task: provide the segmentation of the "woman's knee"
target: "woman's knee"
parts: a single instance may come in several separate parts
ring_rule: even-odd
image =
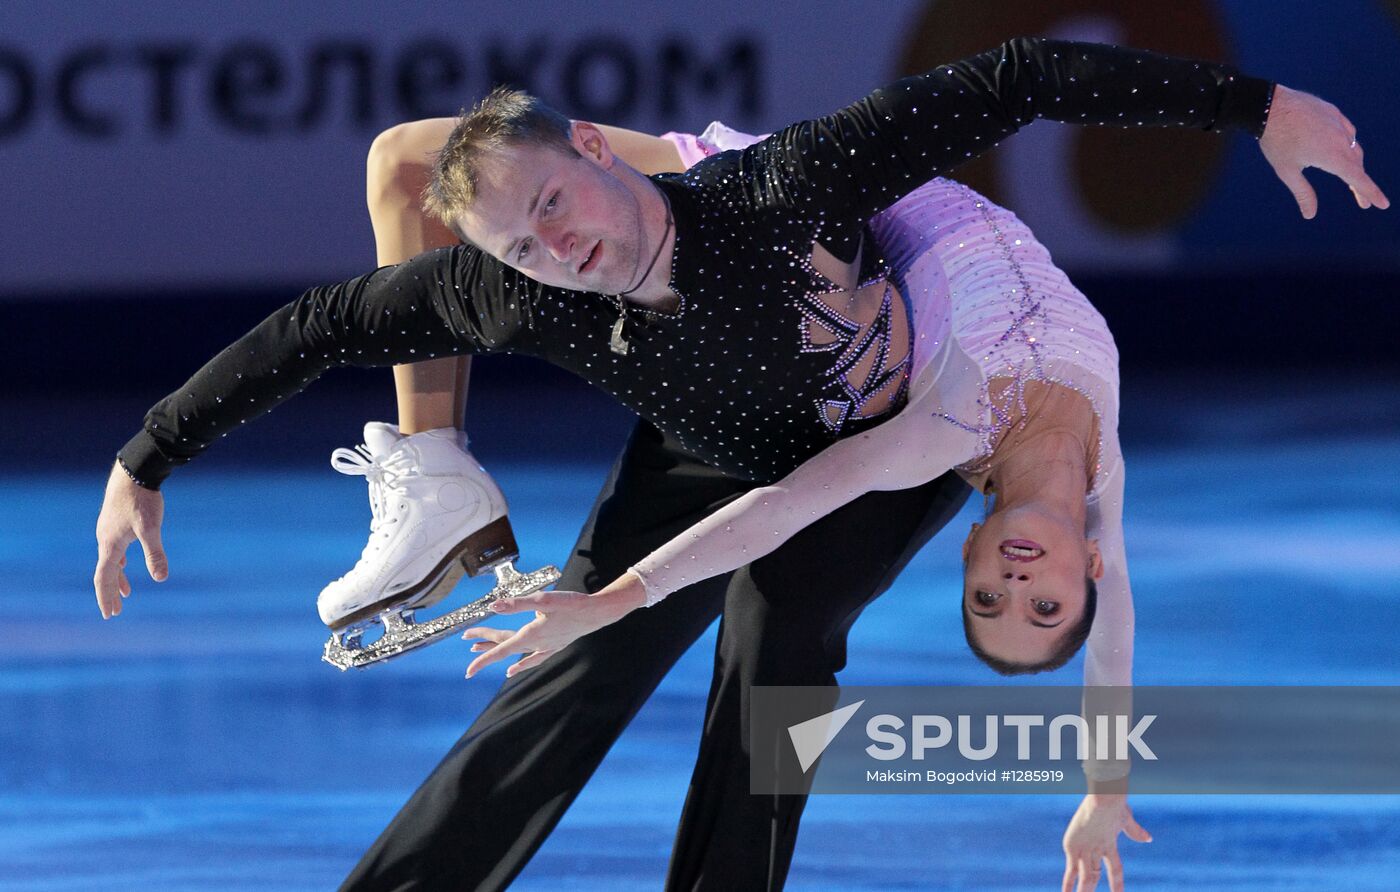
[[[415,198],[426,182],[430,167],[430,157],[423,144],[429,130],[424,122],[408,122],[391,127],[377,135],[371,143],[366,161],[366,179],[368,200],[372,203],[391,195],[413,193]]]

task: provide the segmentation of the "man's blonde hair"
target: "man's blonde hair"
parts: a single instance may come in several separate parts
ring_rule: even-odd
[[[572,154],[577,154],[571,142],[571,121],[527,92],[498,86],[469,111],[463,111],[435,162],[431,178],[423,193],[423,209],[438,218],[455,231],[455,220],[476,198],[482,161],[509,148],[522,145],[537,145]]]

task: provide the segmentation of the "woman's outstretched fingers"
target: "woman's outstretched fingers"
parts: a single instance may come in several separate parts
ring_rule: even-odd
[[[1125,828],[1123,832],[1132,840],[1141,843],[1149,843],[1153,841],[1151,834],[1136,821],[1133,817],[1129,816]]]
[[[515,634],[512,630],[499,629],[483,626],[469,628],[461,637],[464,640],[476,640],[469,650],[474,653],[485,652]]]
[[[528,611],[545,609],[558,603],[562,600],[562,596],[577,594],[568,592],[537,592],[532,594],[509,598],[502,598],[495,601],[490,605],[490,609],[496,613],[506,615]]]
[[[521,644],[519,633],[512,635],[475,659],[468,667],[465,678],[471,678],[480,670],[513,654],[521,651],[525,647]]]
[[[508,678],[513,676],[521,672],[535,667],[554,654],[554,651],[538,651],[523,658],[515,663],[508,669],[506,674]]]
[[[1097,887],[1102,869],[1098,858],[1080,860],[1078,868],[1078,884],[1076,892],[1093,892]]]
[[[1124,874],[1122,862],[1115,848],[1109,852],[1104,861],[1106,865],[1110,892],[1124,892]]]
[[[505,629],[499,629],[488,626],[475,626],[466,630],[461,636],[461,640],[479,640],[493,644],[497,644],[509,638],[515,634],[515,630]]]

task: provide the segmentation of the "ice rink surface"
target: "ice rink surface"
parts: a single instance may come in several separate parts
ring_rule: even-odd
[[[464,682],[467,645],[451,641],[370,671],[342,674],[318,661],[325,634],[313,607],[320,585],[347,569],[363,543],[368,517],[361,484],[333,473],[315,456],[270,470],[215,464],[182,472],[168,488],[166,541],[172,581],[156,587],[135,567],[135,594],[118,621],[102,623],[91,595],[92,531],[104,473],[100,462],[65,473],[32,461],[0,478],[0,613],[0,887],[9,890],[317,890],[333,888],[492,694],[502,670]],[[1400,684],[1400,397],[1392,384],[1367,378],[1288,390],[1264,386],[1154,389],[1152,414],[1125,398],[1125,441],[1129,471],[1128,544],[1138,608],[1137,679],[1142,684]],[[1062,796],[814,796],[807,809],[789,888],[842,890],[929,889],[1056,889],[1064,865],[1058,842],[1076,801]],[[1131,890],[1392,890],[1400,887],[1400,797],[1154,797],[1137,797],[1136,814],[1157,840],[1146,846],[1123,841]],[[710,669],[713,629],[666,680],[516,885],[516,889],[658,890],[691,768]],[[975,499],[854,627],[846,684],[985,684],[994,679],[966,652],[959,623],[957,541],[982,509]],[[509,497],[525,567],[564,560],[606,468],[602,462],[488,461]],[[1077,683],[1079,660],[1047,681]]]

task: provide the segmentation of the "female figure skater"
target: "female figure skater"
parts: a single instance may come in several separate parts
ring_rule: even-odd
[[[913,317],[909,404],[894,417],[866,433],[837,442],[777,483],[753,490],[680,535],[593,596],[561,591],[505,601],[500,613],[548,606],[539,619],[476,660],[473,670],[516,652],[529,654],[510,671],[526,670],[577,637],[695,582],[736,569],[768,553],[808,524],[867,491],[913,488],[954,468],[988,498],[989,514],[966,537],[964,615],[968,644],[981,659],[1003,674],[1047,671],[1063,666],[1089,637],[1097,609],[1103,609],[1086,684],[1127,684],[1130,680],[1132,609],[1121,535],[1123,464],[1117,438],[1117,350],[1102,318],[1016,217],[959,183],[938,178],[871,221],[871,236],[890,274],[870,283],[836,282],[824,301],[839,320],[897,290]],[[670,134],[683,155],[741,147],[757,139],[715,124],[699,137]],[[812,349],[829,349],[835,364],[851,361],[861,344],[835,339],[830,319],[813,319],[806,334]],[[478,628],[470,636],[500,637],[500,632]]]
[[[775,484],[754,489],[678,535],[597,593],[556,591],[499,601],[492,608],[503,615],[535,610],[535,618],[516,632],[478,625],[464,635],[481,654],[468,668],[468,677],[490,663],[522,654],[507,675],[531,669],[571,642],[702,579],[732,571],[765,555],[812,522],[869,491],[916,487],[953,468],[986,497],[986,517],[972,526],[961,548],[966,568],[960,606],[967,644],[985,664],[1005,675],[1048,671],[1064,666],[1088,640],[1084,678],[1086,686],[1131,685],[1134,615],[1122,530],[1125,469],[1118,438],[1118,353],[1104,320],[1019,219],[961,184],[940,179],[923,186],[871,221],[869,251],[880,251],[888,277],[869,282],[835,280],[824,299],[836,320],[855,315],[880,292],[897,291],[911,311],[912,348],[908,402],[898,414],[869,431],[836,442]],[[1066,830],[1064,887],[1093,888],[1105,863],[1113,889],[1122,889],[1122,867],[1114,838],[1120,830],[1141,843],[1152,839],[1131,815],[1123,775],[1098,774],[1088,765],[1092,788]],[[747,144],[755,139],[715,124],[698,138],[669,134],[685,159]],[[814,319],[811,349],[840,344]],[[834,364],[851,360],[842,349],[830,348]]]
[[[767,553],[802,527],[868,490],[914,487],[955,467],[997,507],[964,543],[968,569],[964,617],[968,643],[981,659],[1003,674],[1053,670],[1068,661],[1090,635],[1097,607],[1104,610],[1085,683],[1126,684],[1130,680],[1131,610],[1120,528],[1123,469],[1117,441],[1117,352],[1102,318],[1051,262],[1048,253],[1015,216],[957,182],[938,178],[870,222],[874,245],[897,276],[859,287],[832,270],[833,289],[825,301],[836,318],[859,316],[856,306],[877,306],[892,289],[909,308],[913,325],[910,403],[899,415],[868,433],[835,444],[776,485],[753,491],[659,550],[622,579],[573,609],[603,619],[604,604],[625,604],[628,591],[648,606],[690,583],[735,569]],[[707,155],[757,141],[716,122],[698,136],[673,133],[660,138],[606,127],[609,143],[651,173],[685,169]],[[396,367],[403,416],[447,420],[458,417],[466,388],[455,383],[459,358]],[[452,127],[452,118],[403,124],[392,133],[400,172],[404,154],[426,157]],[[829,349],[836,363],[852,360],[859,343],[837,341],[827,320],[813,319],[806,334],[814,349]],[[391,202],[374,213],[381,255],[395,251],[393,234],[412,233]],[[480,666],[528,647],[535,630],[522,630],[512,647],[477,661]],[[511,671],[537,664],[548,654],[538,651]],[[434,392],[451,398],[435,412],[430,402]],[[904,357],[896,355],[869,367],[888,369]],[[539,596],[548,603],[568,593]]]
[[[1121,533],[1123,467],[1117,440],[1117,353],[1101,318],[1019,220],[962,185],[940,178],[871,221],[872,251],[882,251],[884,266],[902,273],[861,286],[840,269],[824,269],[834,288],[823,299],[836,318],[867,320],[888,295],[909,311],[905,353],[869,363],[873,372],[909,360],[909,404],[898,415],[868,433],[838,442],[776,485],[755,490],[668,544],[596,596],[556,591],[501,605],[501,613],[537,609],[538,618],[516,634],[481,626],[468,632],[478,651],[496,644],[470,671],[515,652],[528,654],[509,674],[536,665],[569,641],[701,578],[726,572],[766,554],[803,526],[871,488],[914,487],[959,464],[996,507],[968,538],[964,622],[968,644],[981,659],[1003,674],[1060,668],[1089,638],[1086,685],[1128,685],[1131,681],[1133,614]],[[402,124],[378,138],[370,157],[369,196],[380,260],[385,265],[458,239],[415,203],[455,119],[436,119]],[[470,357],[456,357],[395,367],[401,430],[408,435],[459,426],[465,403]],[[1098,777],[1065,834],[1066,865],[1088,878],[1101,860],[1121,872],[1115,838],[1120,829],[1138,842],[1151,839],[1131,815],[1117,778]],[[681,171],[716,152],[749,144],[756,139],[715,123],[699,136],[671,133],[659,138],[616,128],[603,128],[615,151],[644,173]],[[810,322],[812,349],[831,349],[833,363],[849,359],[821,320]]]

